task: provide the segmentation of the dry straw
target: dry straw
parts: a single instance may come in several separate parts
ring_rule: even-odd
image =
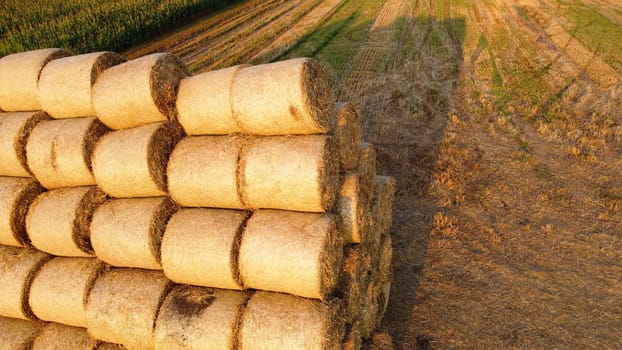
[[[393,249],[392,251],[392,241],[390,235],[385,235],[382,239],[380,246],[379,254],[378,273],[378,280],[380,284],[385,284],[391,281],[392,277],[391,266]]]
[[[50,323],[44,327],[34,340],[31,350],[94,350],[98,347],[99,341],[89,336],[86,329],[77,327],[73,327],[61,324],[54,323]]]
[[[394,349],[392,337],[387,333],[383,332],[381,333],[374,333],[371,337],[363,346],[362,350],[392,350]]]
[[[48,189],[66,187],[95,185],[95,179],[91,171],[91,155],[98,140],[110,130],[94,117],[88,118],[81,118],[45,121],[39,124],[33,129],[26,146],[28,166],[34,175],[44,187]]]
[[[341,349],[345,326],[344,320],[341,316],[341,309],[338,303],[332,302],[328,304],[315,300],[305,299],[290,295],[260,291],[255,293],[250,299],[244,312],[240,329],[240,340],[239,349],[244,350],[262,350],[266,349],[277,350],[333,350]]]
[[[370,219],[368,215],[368,203],[362,197],[362,193],[369,190],[361,188],[360,177],[357,173],[348,173],[343,176],[343,180],[337,201],[337,209],[339,214],[337,219],[338,229],[343,235],[345,243],[357,243],[366,242],[369,238],[365,236],[369,231],[366,227]]]
[[[352,322],[358,317],[363,300],[363,294],[366,290],[367,275],[370,268],[370,257],[366,254],[360,245],[353,245],[345,248],[343,265],[339,281],[338,289],[340,296],[344,299],[345,317],[347,321]]]
[[[110,343],[103,342],[95,349],[100,350],[124,350],[126,349],[123,345]]]
[[[188,135],[221,135],[239,133],[243,131],[233,116],[231,96],[233,81],[235,76],[243,66],[235,66],[224,69],[206,72],[182,79],[180,83],[176,103],[178,114],[178,120]]]
[[[111,132],[104,136],[96,146],[93,156],[93,172],[98,185],[110,196],[123,198],[134,197],[146,197],[161,196],[166,194],[166,168],[169,156],[176,144],[183,136],[183,131],[177,122],[162,122],[139,127]]]
[[[0,114],[0,176],[4,176],[27,177],[31,176],[27,163],[26,144],[32,130],[37,124],[50,118],[43,112],[38,111],[34,112],[22,112],[4,113]]]
[[[333,96],[325,73],[318,63],[308,58],[299,58],[275,63],[254,66],[241,69],[234,77],[232,91],[232,108],[234,117],[246,133],[266,135],[303,134],[331,133],[335,123],[335,112]]]
[[[162,236],[167,222],[173,213],[177,210],[177,206],[167,197],[115,199],[110,200],[98,208],[93,215],[90,228],[91,232],[91,243],[98,258],[111,265],[125,267],[133,267],[149,269],[162,269],[160,262],[160,248]]]
[[[176,118],[175,101],[180,80],[188,75],[186,69],[181,61],[173,55],[166,53],[157,53],[138,58],[118,65],[108,69],[102,73],[93,86],[93,104],[98,118],[109,127],[115,130],[135,127]]]
[[[334,141],[331,137],[317,135],[309,136],[282,136],[257,138],[248,144],[242,155],[240,163],[240,186],[242,190],[243,200],[250,208],[269,208],[311,212],[325,212],[332,206],[338,187],[338,177],[339,172]]]
[[[32,280],[38,270],[45,262],[52,257],[42,252],[30,249],[19,248],[0,245],[0,296],[0,316],[24,319],[36,319],[28,303],[29,291]]]
[[[109,342],[122,344],[129,348],[136,349],[152,349],[154,345],[155,322],[161,305],[172,286],[171,282],[159,271],[136,269],[119,268],[104,273],[96,282],[88,298],[87,309],[87,321],[89,334],[95,338]]]
[[[246,293],[234,291],[188,286],[177,286],[167,297],[162,306],[156,323],[155,338],[155,350],[164,350],[201,349],[206,350],[237,350],[239,321],[248,298]]]
[[[360,332],[360,327],[358,322],[353,323],[346,326],[345,336],[343,346],[343,350],[360,350],[363,344],[363,341]]]
[[[71,187],[52,190],[39,195],[31,205],[26,218],[26,229],[33,245],[38,249],[54,255],[76,257],[87,257],[94,256],[90,241],[90,231],[89,226],[93,213],[106,199],[105,194],[95,186],[90,187]]]
[[[32,281],[29,298],[29,304],[34,314],[40,319],[78,327],[86,327],[86,303],[88,295],[96,279],[103,270],[104,265],[95,258],[74,258],[56,257],[43,265]]]
[[[44,189],[33,179],[28,178],[0,177],[0,244],[22,247],[28,245],[30,241],[26,232],[26,226],[25,222],[28,210],[31,204],[34,200]]]
[[[171,197],[180,205],[190,207],[208,207],[240,209],[246,208],[241,200],[238,185],[238,165],[241,152],[244,142],[244,138],[225,136],[196,136],[183,138],[177,145],[171,154],[167,168],[168,188]]]
[[[359,114],[355,106],[351,103],[344,103],[340,102],[336,104],[337,116],[337,124],[335,132],[338,148],[341,171],[347,171],[352,170],[357,167],[360,155],[361,131],[361,127]]]
[[[388,307],[389,303],[390,294],[391,288],[391,282],[387,282],[381,286],[380,293],[378,297],[378,303],[379,305],[376,317],[376,328],[380,328]]]
[[[37,87],[40,74],[44,66],[49,62],[55,59],[71,55],[62,49],[50,48],[11,54],[0,58],[0,109],[4,111],[29,111],[40,110],[41,108],[37,98]]]
[[[248,216],[247,212],[219,209],[194,208],[192,209],[182,209],[173,215],[167,226],[162,242],[162,266],[167,277],[176,282],[212,287],[232,289],[242,289],[238,267],[238,254],[241,234]]]
[[[374,197],[372,205],[373,229],[378,235],[382,236],[389,233],[392,223],[392,205],[395,189],[395,181],[392,177],[384,176],[376,176],[374,186]]]
[[[61,58],[50,62],[42,69],[38,84],[37,96],[42,109],[46,111],[52,118],[70,118],[95,116],[95,111],[92,102],[92,86],[103,71],[125,61],[123,57],[111,52],[97,52]]]
[[[338,281],[343,253],[343,245],[341,237],[336,230],[333,218],[323,214],[293,212],[270,210],[255,211],[248,221],[242,236],[239,260],[241,278],[244,286],[251,288],[283,292],[310,298],[325,299],[332,292]]]
[[[366,203],[365,206],[371,206],[371,202],[373,198],[373,192],[375,187],[376,173],[376,153],[373,145],[365,142],[360,144],[360,156],[357,171],[359,175],[359,180],[361,191],[360,196],[362,202]]]
[[[40,332],[41,326],[40,324],[18,319],[10,318],[0,317],[0,350],[31,350],[32,343],[36,335]]]
[[[381,287],[376,283],[370,283],[367,287],[367,291],[364,291],[362,308],[361,306],[359,321],[360,321],[360,331],[363,338],[366,339],[370,338],[375,328],[380,306],[379,303],[379,295]]]

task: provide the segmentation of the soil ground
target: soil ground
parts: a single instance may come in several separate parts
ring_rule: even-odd
[[[267,60],[309,55],[321,61],[330,75],[336,97],[356,103],[362,114],[364,139],[377,146],[378,172],[398,179],[392,231],[394,256],[391,298],[383,329],[393,336],[396,349],[613,349],[622,347],[622,52],[622,4],[618,1],[582,0],[342,0],[329,9],[315,11],[322,16],[308,16],[320,2],[308,0],[246,2],[224,13],[193,25],[136,52],[165,49],[178,54],[196,70],[246,62],[259,53]],[[261,51],[282,35],[299,40],[272,55]]]

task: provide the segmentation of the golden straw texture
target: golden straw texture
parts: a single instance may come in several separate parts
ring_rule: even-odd
[[[30,241],[26,232],[26,227],[25,223],[27,212],[34,199],[44,190],[35,180],[30,178],[0,177],[0,244],[21,247],[29,245]]]
[[[100,342],[90,337],[85,328],[73,327],[55,323],[48,323],[35,338],[32,348],[29,350],[95,350]]]
[[[41,326],[40,324],[18,319],[10,318],[0,317],[0,350],[31,350],[32,343],[36,335],[40,332]]]
[[[365,217],[366,212],[365,207],[365,202],[361,200],[361,192],[362,190],[360,186],[359,175],[355,173],[348,173],[343,176],[343,180],[337,202],[337,209],[339,214],[337,222],[339,231],[343,234],[344,239],[344,243],[359,243],[366,241],[367,237],[363,237],[363,233],[367,233],[364,227],[368,218]]]
[[[360,154],[361,132],[361,127],[359,114],[355,106],[351,103],[344,103],[340,102],[335,105],[337,112],[337,124],[335,133],[340,162],[341,171],[346,171],[353,170],[357,166]]]
[[[162,266],[167,277],[175,282],[212,287],[232,289],[241,289],[238,267],[238,253],[240,242],[240,237],[248,214],[245,212],[219,209],[192,208],[194,209],[182,209],[173,215],[167,226],[162,242]]]
[[[97,52],[61,58],[51,61],[42,69],[38,84],[37,96],[42,109],[46,111],[52,118],[70,118],[95,116],[95,111],[92,102],[92,86],[102,72],[108,68],[126,61],[123,57],[111,52]]]
[[[53,48],[48,48],[11,54],[0,58],[0,109],[4,111],[29,111],[40,110],[41,108],[37,98],[37,88],[40,72],[47,63],[53,60],[70,55],[69,53],[61,49]]]
[[[32,130],[38,123],[49,119],[46,113],[39,111],[34,112],[22,112],[4,113],[0,114],[0,176],[4,176],[27,177],[31,176],[27,163],[26,144]]]

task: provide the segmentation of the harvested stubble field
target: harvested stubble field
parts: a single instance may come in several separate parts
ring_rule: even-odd
[[[378,172],[397,178],[392,234],[394,253],[392,287],[388,313],[381,328],[392,335],[396,349],[573,349],[577,348],[612,349],[622,347],[622,197],[622,53],[619,42],[622,37],[622,5],[619,1],[587,0],[400,0],[282,1],[247,1],[213,16],[194,22],[154,41],[125,52],[131,57],[164,50],[177,54],[196,71],[242,63],[310,56],[322,62],[331,77],[336,97],[357,104],[362,116],[363,138],[377,146]]]

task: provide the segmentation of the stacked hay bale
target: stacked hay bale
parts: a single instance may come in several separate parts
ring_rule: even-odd
[[[0,316],[51,322],[24,327],[24,341],[39,348],[103,348],[102,341],[143,349],[315,349],[360,348],[380,325],[388,301],[391,277],[391,202],[395,184],[391,178],[376,175],[374,146],[361,142],[359,114],[351,103],[334,103],[323,69],[309,58],[256,66],[240,66],[189,76],[180,61],[170,54],[155,54],[128,61],[110,52],[72,56],[53,50],[15,54],[38,57],[18,61],[11,55],[0,59],[0,78],[8,75],[14,65],[34,62],[42,67],[22,70],[39,74],[35,92],[21,94],[36,97],[36,104],[3,102],[15,87],[0,84],[0,109],[13,111],[17,105],[44,111],[16,111],[0,115],[0,150],[6,161],[0,162],[0,245]],[[18,328],[7,321],[7,332]]]

